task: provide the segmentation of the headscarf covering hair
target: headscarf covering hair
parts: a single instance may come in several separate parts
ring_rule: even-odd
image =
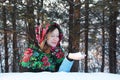
[[[44,23],[40,25],[37,25],[36,29],[35,30],[36,34],[36,38],[38,42],[38,45],[39,43],[41,50],[43,48],[46,42],[46,37],[49,32],[52,32],[56,27],[59,31],[59,41],[57,45],[58,46],[60,46],[60,42],[63,36],[63,34],[62,30],[61,30],[59,25],[58,24],[54,22],[49,22],[51,23]]]

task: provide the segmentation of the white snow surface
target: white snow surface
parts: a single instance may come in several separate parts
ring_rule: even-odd
[[[18,72],[16,73],[0,73],[0,80],[120,80],[120,76],[119,74],[105,73],[87,73],[73,72],[68,72],[70,73],[64,72],[39,72],[35,73],[29,72],[24,72],[22,73]]]

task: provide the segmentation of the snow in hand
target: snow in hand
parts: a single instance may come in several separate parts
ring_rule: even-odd
[[[72,72],[68,73],[64,72],[52,72],[54,73],[48,72],[43,72],[33,73],[29,72],[25,72],[23,73],[0,73],[0,80],[120,80],[120,75],[118,74],[104,73],[86,73]]]

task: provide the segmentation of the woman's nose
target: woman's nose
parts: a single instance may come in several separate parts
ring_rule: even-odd
[[[58,37],[54,37],[53,41],[54,39],[56,42],[59,38]]]

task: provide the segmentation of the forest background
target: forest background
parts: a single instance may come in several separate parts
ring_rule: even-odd
[[[60,24],[62,29],[64,33],[64,37],[61,43],[61,44],[65,49],[66,53],[69,52],[82,52],[86,54],[86,56],[85,60],[77,61],[75,61],[73,66],[71,70],[71,72],[104,72],[115,73],[120,74],[120,21],[120,1],[118,0],[0,0],[0,71],[1,73],[8,72],[18,72],[20,71],[19,62],[20,58],[24,51],[28,46],[29,43],[36,41],[35,38],[35,27],[39,24],[40,24],[44,21],[48,22],[49,21],[55,21]]]

